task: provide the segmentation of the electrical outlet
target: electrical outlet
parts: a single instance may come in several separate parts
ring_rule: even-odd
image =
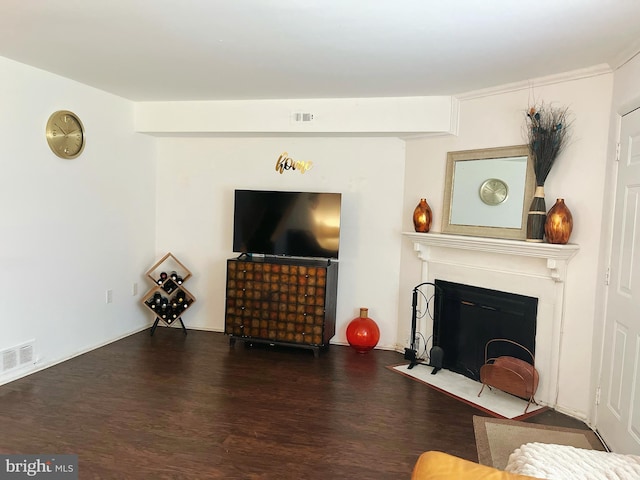
[[[107,291],[106,289],[106,303],[108,304],[113,302],[113,291],[112,289],[108,289]]]

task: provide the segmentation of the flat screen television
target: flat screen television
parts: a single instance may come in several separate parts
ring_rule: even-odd
[[[235,190],[233,248],[234,252],[275,256],[287,256],[337,259],[339,250],[341,209],[341,193],[332,193],[244,190]]]

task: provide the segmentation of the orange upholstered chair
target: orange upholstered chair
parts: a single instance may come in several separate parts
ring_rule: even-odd
[[[510,473],[459,458],[442,452],[434,451],[429,451],[420,455],[414,467],[411,480],[538,480],[533,477],[515,474]]]

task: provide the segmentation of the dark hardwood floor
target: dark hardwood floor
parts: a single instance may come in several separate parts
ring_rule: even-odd
[[[230,348],[228,338],[220,333],[190,330],[186,337],[179,329],[158,328],[152,338],[146,330],[0,388],[0,452],[28,454],[78,454],[80,479],[145,479],[158,478],[195,479],[408,479],[419,454],[433,448],[477,462],[472,417],[484,413],[386,368],[404,361],[400,353],[378,350],[360,355],[349,347],[333,346],[316,359],[311,351],[263,346],[248,348],[241,342]],[[583,423],[550,410],[527,421],[586,429]]]

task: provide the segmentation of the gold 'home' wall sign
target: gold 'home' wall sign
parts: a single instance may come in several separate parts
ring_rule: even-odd
[[[290,157],[289,156],[288,152],[283,152],[278,158],[274,169],[282,175],[286,170],[298,171],[302,174],[309,170],[313,167],[313,161],[307,161],[295,160]]]

